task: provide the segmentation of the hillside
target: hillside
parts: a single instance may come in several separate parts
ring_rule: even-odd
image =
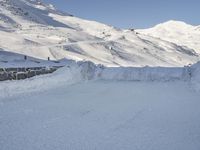
[[[93,21],[84,20],[64,12],[59,11],[51,5],[43,3],[42,1],[34,0],[2,0],[0,3],[0,48],[4,50],[45,60],[49,57],[54,60],[58,60],[64,58],[78,61],[87,60],[91,61],[97,64],[102,64],[106,66],[169,66],[182,66],[195,63],[200,60],[198,50],[191,47],[182,46],[182,44],[172,41],[168,41],[164,39],[155,38],[145,34],[138,34],[138,32],[129,30],[124,30]]]

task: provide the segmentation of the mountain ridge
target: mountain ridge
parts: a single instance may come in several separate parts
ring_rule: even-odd
[[[94,21],[85,20],[63,12],[59,11],[50,4],[46,4],[41,1],[33,0],[4,0],[0,2],[0,38],[2,39],[0,42],[0,48],[4,50],[41,59],[51,58],[53,60],[63,59],[64,58],[78,61],[82,61],[86,60],[94,62],[96,64],[102,64],[106,66],[183,66],[188,64],[192,64],[200,60],[199,55],[194,48],[182,46],[178,43],[165,40],[165,39],[142,33],[144,31],[134,30],[136,31],[128,30],[124,30],[120,29]]]
[[[151,28],[147,29],[140,29],[136,31],[139,32],[143,34],[158,38],[162,38],[162,39],[170,42],[175,43],[183,47],[187,47],[192,49],[196,51],[198,53],[200,53],[200,41],[199,43],[200,37],[200,33],[199,26],[194,26],[181,21],[177,21],[171,20],[157,25]]]

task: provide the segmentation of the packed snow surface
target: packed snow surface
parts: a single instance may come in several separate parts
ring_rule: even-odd
[[[28,94],[24,93],[14,97],[5,98],[1,99],[0,112],[1,116],[0,133],[0,140],[1,150],[64,150],[68,149],[75,150],[91,150],[95,149],[100,150],[128,150],[132,149],[147,150],[155,150],[166,149],[175,150],[179,149],[184,150],[199,150],[200,146],[199,142],[200,138],[200,117],[199,119],[200,111],[199,109],[200,105],[199,98],[200,94],[190,90],[187,84],[183,82],[155,82],[149,83],[145,82],[105,81],[92,81],[85,83],[76,84],[69,86],[62,86],[46,91],[42,91]]]

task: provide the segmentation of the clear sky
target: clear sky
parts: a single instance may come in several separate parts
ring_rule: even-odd
[[[200,0],[43,0],[43,1],[54,4],[58,8],[79,17],[91,20],[94,20],[111,25],[122,28],[145,28],[153,26],[159,23],[164,22],[168,20],[175,20],[184,21],[187,23],[195,25],[200,25]]]

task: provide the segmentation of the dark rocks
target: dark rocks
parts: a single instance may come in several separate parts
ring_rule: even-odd
[[[23,68],[0,68],[0,81],[11,80],[22,80],[24,79],[33,77],[39,75],[49,74],[55,72],[58,68],[62,67],[60,66],[58,67],[49,67],[51,68],[43,67],[39,67]]]
[[[8,77],[8,76],[6,72],[1,72],[0,75],[0,81],[4,81],[9,78]]]
[[[20,80],[28,78],[27,77],[27,73],[25,72],[20,72],[16,73],[16,80]]]
[[[36,75],[35,71],[29,70],[27,73],[27,78],[30,78],[36,76]]]

